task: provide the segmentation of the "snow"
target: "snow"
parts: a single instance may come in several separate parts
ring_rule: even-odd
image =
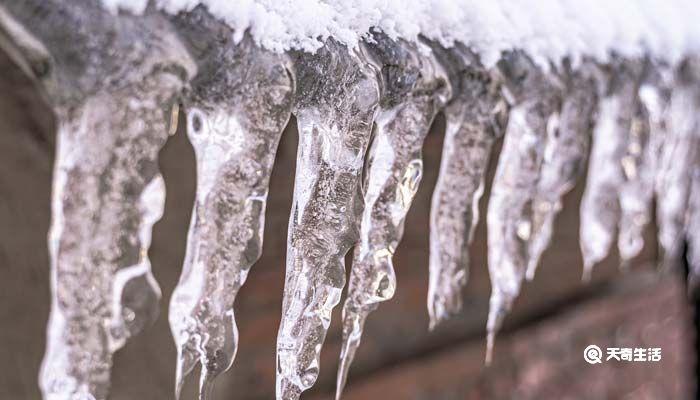
[[[258,45],[273,51],[281,52],[293,49],[314,52],[331,36],[353,49],[366,37],[371,27],[377,27],[393,39],[400,38],[415,42],[420,34],[450,47],[456,41],[462,42],[480,54],[485,65],[492,66],[500,57],[501,52],[514,49],[524,49],[539,65],[546,66],[551,62],[558,63],[567,55],[575,61],[587,56],[605,62],[612,53],[627,57],[635,57],[646,54],[673,63],[685,55],[700,50],[700,8],[694,0],[592,0],[584,2],[573,0],[541,0],[534,2],[522,0],[275,0],[156,0],[157,7],[171,14],[189,10],[201,3],[214,15],[233,27],[238,41],[248,29]],[[121,10],[139,14],[145,11],[147,1],[143,0],[102,0],[105,7],[113,12]]]

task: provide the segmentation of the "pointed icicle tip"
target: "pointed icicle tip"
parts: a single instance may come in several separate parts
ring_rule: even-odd
[[[490,330],[487,334],[486,350],[485,359],[485,364],[488,368],[492,364],[493,350],[495,338],[495,332]]]
[[[584,266],[582,274],[582,278],[581,278],[583,283],[587,284],[591,282],[592,274],[592,265],[588,263],[584,263]]]

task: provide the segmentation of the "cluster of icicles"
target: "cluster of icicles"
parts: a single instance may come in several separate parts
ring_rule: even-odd
[[[147,257],[152,225],[162,214],[165,193],[156,155],[168,136],[169,105],[181,100],[187,117],[187,131],[197,158],[197,190],[182,276],[171,299],[169,320],[178,351],[176,393],[197,364],[201,365],[200,399],[209,399],[214,378],[231,367],[238,347],[233,301],[261,251],[268,184],[280,135],[292,113],[297,117],[299,138],[294,194],[288,234],[287,271],[277,347],[277,399],[296,399],[317,380],[321,347],[345,283],[344,255],[354,246],[351,276],[343,312],[343,344],[336,388],[340,397],[368,315],[395,294],[396,282],[392,257],[403,235],[405,218],[422,177],[421,147],[437,112],[444,112],[447,122],[441,166],[431,208],[428,310],[432,328],[460,311],[469,267],[468,247],[478,220],[478,204],[494,142],[504,135],[487,214],[489,271],[492,285],[487,331],[489,359],[494,338],[526,279],[533,278],[540,257],[552,240],[552,227],[563,197],[588,170],[581,212],[580,236],[586,276],[608,253],[616,238],[623,264],[637,255],[643,247],[643,230],[655,214],[666,261],[677,260],[684,240],[689,240],[691,264],[700,272],[700,59],[687,58],[678,66],[648,58],[624,59],[614,57],[604,65],[588,59],[574,66],[565,61],[544,71],[518,50],[505,54],[495,68],[482,67],[478,55],[458,44],[449,49],[428,41],[417,44],[395,41],[377,31],[355,52],[330,39],[317,53],[272,54],[254,45],[248,36],[236,44],[229,29],[199,8],[152,25],[159,45],[140,50],[139,68],[125,72],[119,85],[105,84],[66,108],[55,101],[59,124],[53,195],[53,221],[49,240],[52,264],[53,305],[48,330],[48,345],[40,380],[45,400],[106,399],[113,353],[156,318],[160,294]]]

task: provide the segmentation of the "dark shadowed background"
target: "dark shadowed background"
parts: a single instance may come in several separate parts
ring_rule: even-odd
[[[344,394],[345,400],[372,399],[437,400],[456,399],[695,399],[695,328],[680,273],[659,274],[652,267],[657,256],[653,227],[649,228],[647,246],[628,272],[619,272],[616,251],[596,268],[591,284],[581,284],[582,265],[578,244],[578,209],[584,185],[583,180],[564,200],[564,209],[556,221],[553,245],[545,252],[535,281],[527,283],[497,342],[492,366],[484,367],[484,332],[490,288],[486,265],[486,240],[484,218],[480,221],[472,248],[472,264],[462,315],[433,332],[427,331],[428,235],[430,196],[436,181],[445,122],[441,116],[435,122],[424,148],[425,176],[406,222],[406,234],[395,256],[398,284],[396,297],[371,315]],[[32,83],[0,52],[0,399],[41,399],[36,380],[44,349],[45,326],[49,310],[49,266],[46,237],[50,221],[50,192],[55,139],[53,117]],[[237,298],[236,310],[241,345],[233,368],[218,380],[215,399],[274,399],[275,343],[280,316],[284,276],[287,223],[292,196],[297,134],[293,118],[283,135],[273,173],[267,209],[263,254]],[[167,306],[181,269],[195,185],[194,154],[181,125],[162,151],[160,163],[167,187],[165,215],[155,226],[150,252],[154,273],[164,292],[158,322],[115,355],[111,400],[172,399],[176,355],[167,321]],[[662,347],[661,363],[606,363],[591,366],[583,361],[583,349],[590,344],[606,347]],[[336,310],[323,352],[319,381],[303,399],[332,399],[340,342],[340,305]],[[496,157],[491,163],[487,189],[479,207],[484,216]],[[191,380],[182,399],[195,399],[195,379]]]

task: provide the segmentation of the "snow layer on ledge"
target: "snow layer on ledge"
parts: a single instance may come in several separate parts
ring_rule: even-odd
[[[247,28],[260,46],[279,52],[294,49],[313,52],[320,47],[325,39],[332,36],[352,49],[365,37],[371,27],[378,27],[393,39],[402,38],[414,42],[420,33],[449,47],[457,40],[481,54],[484,64],[491,65],[499,59],[502,51],[521,48],[542,66],[551,61],[557,63],[567,55],[575,61],[586,55],[605,62],[612,52],[625,57],[635,57],[646,54],[671,62],[700,49],[700,8],[696,0],[483,0],[155,0],[156,6],[171,14],[192,9],[200,3],[232,27],[240,38]],[[146,8],[147,0],[102,0],[107,9],[142,13]]]

